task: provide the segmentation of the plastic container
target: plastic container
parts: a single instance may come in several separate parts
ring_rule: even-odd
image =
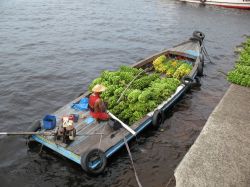
[[[56,124],[56,117],[52,115],[46,115],[43,119],[43,128],[47,130],[50,130],[55,128]]]

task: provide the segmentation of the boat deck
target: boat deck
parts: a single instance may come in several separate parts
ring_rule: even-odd
[[[80,116],[84,116],[84,118],[79,117],[78,121],[74,125],[76,132],[76,137],[74,141],[68,144],[62,142],[62,139],[56,140],[55,136],[51,136],[33,135],[33,139],[34,139],[52,149],[55,151],[60,153],[69,158],[68,154],[74,155],[77,156],[77,161],[75,160],[78,164],[81,155],[90,149],[99,148],[105,152],[129,134],[128,131],[123,128],[117,130],[113,130],[107,121],[98,121],[90,116],[89,110],[82,111],[76,110],[71,107],[74,103],[78,102],[78,101],[85,96],[81,96],[61,108],[53,114],[58,119],[62,119],[62,117],[67,116],[71,114],[77,114]],[[55,132],[63,122],[62,121],[57,121],[56,128],[52,130],[46,130],[46,132]],[[140,122],[138,122],[131,127],[134,131],[139,126]],[[141,120],[144,121],[150,117],[147,116]],[[45,130],[40,131],[44,132]],[[69,159],[73,160],[72,158]]]

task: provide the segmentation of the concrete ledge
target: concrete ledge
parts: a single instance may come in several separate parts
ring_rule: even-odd
[[[230,87],[220,102],[210,116],[198,138],[180,163],[175,172],[176,184],[177,187],[201,186],[250,186],[250,88],[243,87],[236,85],[231,85]]]

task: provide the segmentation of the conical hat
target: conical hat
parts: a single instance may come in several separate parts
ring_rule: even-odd
[[[96,85],[92,88],[93,93],[94,92],[102,92],[106,90],[106,87],[100,84],[98,84]]]

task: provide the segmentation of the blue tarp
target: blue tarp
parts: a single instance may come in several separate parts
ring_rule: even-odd
[[[72,106],[73,109],[81,111],[89,109],[88,108],[88,98],[83,98],[78,102],[80,103],[74,103]]]

